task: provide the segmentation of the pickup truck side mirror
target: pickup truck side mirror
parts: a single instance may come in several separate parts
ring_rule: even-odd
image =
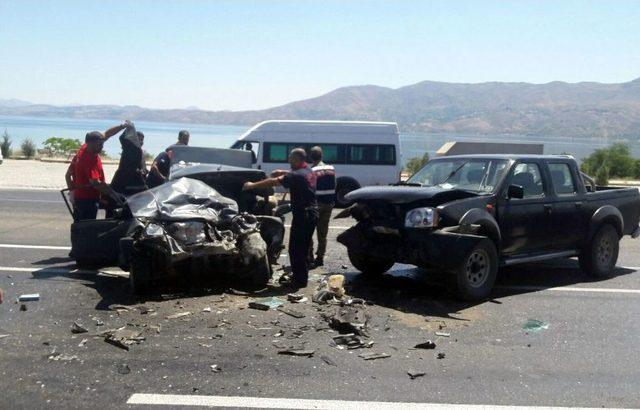
[[[511,184],[510,186],[509,184],[507,196],[510,199],[520,199],[524,198],[524,189],[522,186],[518,185]]]

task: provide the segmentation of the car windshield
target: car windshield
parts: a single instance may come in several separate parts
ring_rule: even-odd
[[[456,158],[430,161],[420,170],[408,179],[407,183],[414,184],[419,184],[423,186],[438,186],[447,189],[459,189],[483,193],[492,193],[504,175],[508,167],[508,160],[486,159],[474,159]]]

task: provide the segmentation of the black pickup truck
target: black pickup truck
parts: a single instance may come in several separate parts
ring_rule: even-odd
[[[358,223],[340,235],[337,240],[347,247],[350,260],[357,269],[368,274],[383,274],[397,262],[445,272],[448,284],[457,296],[466,300],[480,300],[488,297],[494,284],[499,267],[537,261],[578,256],[581,268],[591,276],[606,277],[612,274],[618,257],[619,242],[623,235],[639,236],[640,194],[637,188],[596,187],[592,179],[581,173],[575,160],[567,156],[473,155],[444,157],[432,160],[400,186],[368,187],[351,192],[346,198],[354,204],[336,217],[354,216]]]

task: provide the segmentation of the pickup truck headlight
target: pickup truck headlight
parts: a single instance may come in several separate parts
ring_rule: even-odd
[[[408,211],[405,217],[405,227],[410,228],[428,228],[437,226],[438,220],[438,214],[436,208],[426,207],[416,208]]]
[[[177,222],[169,224],[168,230],[172,237],[183,244],[188,245],[204,242],[206,238],[204,227],[204,223],[193,221],[187,222]]]

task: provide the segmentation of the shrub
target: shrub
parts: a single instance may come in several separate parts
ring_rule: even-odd
[[[49,156],[66,156],[73,153],[78,150],[81,146],[81,142],[76,139],[53,137],[46,140],[43,145]]]
[[[21,144],[21,150],[23,155],[27,158],[32,158],[35,156],[36,152],[36,146],[34,142],[29,138],[26,138]]]
[[[629,147],[622,143],[617,143],[607,148],[599,149],[595,151],[588,157],[584,159],[581,167],[584,172],[591,175],[597,175],[603,167],[607,167],[608,177],[617,178],[625,178],[634,177],[636,165],[636,161],[631,155]]]
[[[0,143],[0,147],[2,154],[4,158],[8,158],[11,157],[12,153],[13,153],[11,148],[12,142],[8,133],[6,129],[5,130],[2,136],[2,142]]]
[[[408,160],[406,165],[405,167],[405,171],[411,175],[412,175],[421,169],[429,160],[429,154],[427,153],[423,153],[425,154],[421,157],[415,157]]]
[[[601,166],[596,173],[595,179],[596,185],[601,186],[607,186],[609,181],[609,176],[610,176],[608,167],[606,166]]]

